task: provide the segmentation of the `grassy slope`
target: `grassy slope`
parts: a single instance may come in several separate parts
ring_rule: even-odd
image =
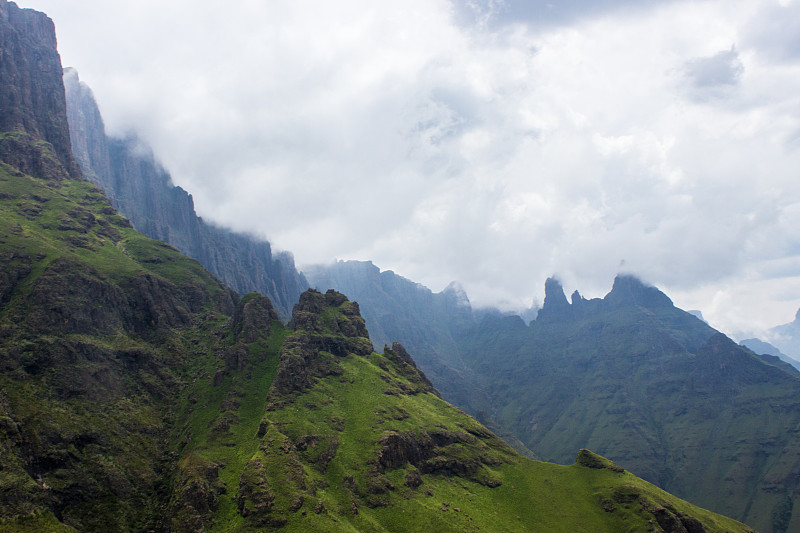
[[[237,474],[245,457],[230,462],[228,487],[215,519],[212,531],[256,531],[272,525],[285,524],[284,531],[553,531],[592,532],[657,531],[654,511],[669,509],[700,519],[708,531],[748,531],[742,524],[687,504],[586,451],[586,457],[607,468],[592,468],[579,464],[568,466],[537,462],[518,455],[469,416],[427,391],[421,391],[412,373],[390,353],[362,356],[351,354],[335,358],[336,372],[317,380],[310,389],[292,395],[277,408],[267,406],[263,421],[268,428],[260,439],[253,430],[239,442],[243,450],[255,450],[244,475],[262,475],[269,492],[269,522],[243,517],[236,512]],[[406,461],[382,469],[377,462],[386,435],[417,435],[420,439],[436,433],[469,437],[437,448],[428,461]],[[422,485],[410,487],[406,480],[437,462],[452,461],[452,468],[421,475]],[[206,447],[209,460],[216,461],[227,452],[218,447]],[[459,465],[478,467],[459,472]]]
[[[775,518],[786,505],[784,493],[791,493],[800,446],[794,437],[800,426],[800,379],[776,367],[770,366],[732,345],[716,355],[700,347],[714,331],[674,307],[648,310],[631,306],[553,325],[532,323],[531,328],[517,328],[506,338],[497,340],[493,324],[471,339],[477,372],[491,381],[499,422],[512,429],[540,457],[564,463],[571,461],[570,449],[585,447],[595,450],[675,493],[741,519],[765,531],[779,530]]]
[[[7,254],[6,273],[13,273],[13,265],[30,258],[29,269],[14,283],[0,314],[5,356],[0,376],[3,416],[1,489],[25,500],[0,517],[3,531],[70,531],[69,523],[79,530],[116,531],[147,529],[179,530],[201,525],[212,531],[259,531],[282,524],[286,531],[647,531],[655,522],[659,507],[701,518],[709,531],[746,531],[740,524],[694,508],[617,469],[539,463],[523,458],[469,417],[436,396],[397,354],[314,353],[310,365],[319,367],[309,387],[281,396],[273,387],[290,331],[275,320],[251,338],[231,327],[231,319],[208,305],[186,325],[142,336],[123,330],[60,334],[24,321],[38,311],[30,297],[51,265],[66,260],[83,275],[108,286],[121,286],[146,273],[191,293],[220,294],[226,290],[193,261],[129,228],[89,183],[76,181],[50,182],[27,177],[0,167],[0,251]],[[323,330],[294,332],[310,339],[345,340],[346,323],[358,321],[349,302],[326,308],[319,319]],[[48,441],[38,452],[55,466],[25,464],[18,444]],[[69,506],[57,506],[61,524],[50,511],[52,498],[77,497]],[[151,366],[125,366],[131,353],[148,356]],[[91,309],[92,302],[70,294],[71,303]],[[46,346],[54,346],[51,359],[37,360]],[[260,297],[250,294],[239,303],[240,310]],[[392,449],[393,437],[404,441],[408,449]],[[77,357],[82,351],[104,357]],[[422,450],[417,458],[402,455]],[[391,459],[382,465],[381,452]]]

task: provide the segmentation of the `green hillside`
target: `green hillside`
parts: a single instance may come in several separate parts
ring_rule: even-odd
[[[35,513],[53,513],[64,522],[85,530],[127,530],[130,524],[145,523],[157,512],[159,494],[165,490],[165,466],[171,460],[167,446],[172,434],[174,393],[197,370],[191,345],[196,338],[208,337],[208,327],[233,311],[235,294],[210,276],[196,263],[164,244],[144,238],[110,207],[100,191],[87,182],[68,179],[58,181],[33,178],[2,164],[0,171],[0,252],[4,266],[0,287],[0,369],[0,518]]]

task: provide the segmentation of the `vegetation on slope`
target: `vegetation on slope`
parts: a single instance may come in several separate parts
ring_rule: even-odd
[[[196,475],[199,485],[206,475],[207,497],[215,503],[200,520],[209,531],[261,531],[274,528],[296,531],[749,531],[743,525],[684,503],[584,449],[573,466],[535,462],[517,454],[484,427],[442,399],[413,366],[401,346],[386,347],[382,354],[372,352],[357,306],[338,293],[309,291],[303,295],[289,326],[294,331],[276,330],[271,334],[283,338],[277,368],[267,394],[261,388],[262,416],[245,431],[226,426],[220,437],[218,418],[192,424],[194,434],[184,451],[185,471],[196,472],[196,464],[213,465],[216,473]],[[227,447],[236,439],[235,452]]]
[[[603,459],[583,450],[572,467],[535,462],[520,456],[473,419],[442,400],[399,344],[375,354],[357,305],[336,292],[305,292],[288,326],[282,325],[267,299],[254,293],[239,299],[192,260],[133,231],[91,184],[78,180],[50,181],[29,177],[5,165],[0,170],[0,248],[5,266],[0,287],[0,339],[3,356],[0,378],[0,528],[9,531],[259,531],[275,528],[291,531],[531,531],[748,531],[744,526],[671,497]]]
[[[34,515],[48,523],[53,517],[80,530],[136,530],[158,513],[159,494],[164,491],[164,471],[171,458],[166,452],[172,426],[174,394],[192,374],[191,340],[205,336],[216,315],[231,314],[235,294],[207,274],[199,265],[168,246],[141,236],[109,206],[102,193],[86,181],[66,179],[58,181],[33,178],[3,164],[0,168],[0,250],[4,266],[0,282],[0,438],[0,519]]]
[[[43,15],[0,1],[0,110],[0,327],[0,530],[13,532],[84,531],[244,531],[283,527],[288,530],[393,531],[476,529],[599,531],[679,529],[744,531],[738,524],[693,508],[658,491],[585,451],[571,468],[526,461],[474,421],[441,400],[400,345],[374,354],[357,306],[338,294],[307,293],[288,327],[281,325],[268,299],[252,293],[242,299],[172,247],[143,237],[113,210],[100,191],[82,179],[71,155],[61,74],[52,22]]]

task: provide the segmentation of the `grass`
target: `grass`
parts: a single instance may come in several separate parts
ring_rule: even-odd
[[[210,530],[223,532],[258,531],[280,523],[283,531],[398,531],[549,531],[600,532],[648,531],[656,521],[653,512],[660,509],[702,518],[708,531],[746,531],[743,525],[687,504],[598,457],[595,469],[577,464],[569,466],[538,462],[519,456],[470,417],[428,391],[411,395],[386,392],[414,388],[400,362],[384,354],[374,353],[366,357],[353,354],[337,358],[338,372],[315,380],[310,390],[292,394],[278,408],[268,409],[263,388],[246,394],[257,394],[252,410],[267,427],[261,438],[256,437],[253,424],[236,439],[236,455],[222,444],[198,440],[193,453],[201,453],[209,461],[225,464],[226,493],[222,496]],[[456,475],[445,472],[422,474],[422,485],[415,487],[406,484],[407,477],[427,466],[424,461],[384,469],[377,464],[383,436],[397,434],[412,435],[421,441],[433,434],[461,434],[475,437],[435,447],[432,457],[466,464],[473,460],[480,463],[475,472]],[[254,509],[267,500],[269,511],[250,518],[239,515],[237,503],[244,496],[248,507]],[[329,327],[342,318],[333,308],[322,311],[322,321]],[[205,432],[214,419],[209,413],[194,425],[194,431]],[[218,413],[222,394],[209,395],[208,409]],[[244,489],[241,480],[258,489]]]
[[[21,175],[4,165],[0,169],[0,249],[12,278],[0,316],[2,351],[0,389],[0,489],[16,486],[19,504],[0,501],[0,530],[18,532],[84,530],[90,531],[193,530],[246,533],[282,526],[285,531],[647,531],[660,507],[701,517],[710,531],[746,531],[741,525],[695,508],[660,491],[629,474],[612,469],[538,463],[519,456],[483,426],[430,391],[411,367],[391,353],[342,353],[343,346],[358,352],[370,344],[351,304],[334,295],[318,317],[324,331],[290,331],[274,319],[264,331],[234,331],[230,308],[212,303],[229,292],[197,264],[168,246],[135,233],[88,182],[64,179],[53,183]],[[133,277],[148,275],[191,313],[189,322],[159,330],[159,335],[136,334],[118,325],[110,330],[62,331],[60,324],[37,318],[55,307],[88,314],[104,311],[78,287],[60,287],[64,295],[44,294],[40,303],[32,297],[56,260],[68,265],[76,279],[126,293]],[[274,387],[279,372],[311,372],[310,388],[285,392]],[[200,310],[188,303],[186,293],[209,302]],[[252,306],[260,315],[250,323],[263,325],[267,306]],[[290,335],[294,344],[292,357],[281,358]],[[238,303],[238,313],[258,296],[249,294]],[[308,292],[309,300],[326,303],[328,297]],[[338,355],[317,349],[325,345]],[[155,300],[165,295],[146,293]]]

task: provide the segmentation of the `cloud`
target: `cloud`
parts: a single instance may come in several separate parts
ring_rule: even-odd
[[[420,0],[392,3],[361,0],[276,2],[154,1],[116,4],[97,0],[29,0],[21,3],[48,12],[55,20],[63,57],[93,89],[110,129],[120,133],[132,128],[151,144],[178,184],[192,193],[201,216],[232,227],[268,236],[278,248],[291,250],[300,264],[362,258],[438,290],[459,279],[474,303],[521,307],[542,299],[544,278],[558,272],[568,291],[578,289],[588,297],[604,295],[621,265],[664,289],[684,308],[702,309],[709,322],[731,332],[755,324],[788,322],[800,303],[800,282],[792,269],[800,257],[796,232],[800,195],[798,136],[800,129],[800,71],[794,27],[798,2],[709,1],[544,3]]]
[[[723,50],[709,57],[694,58],[684,63],[683,71],[689,85],[691,97],[700,101],[726,95],[729,90],[739,84],[744,71],[744,67],[734,46],[727,50]]]
[[[639,0],[563,0],[559,1],[545,0],[454,0],[455,9],[461,21],[478,25],[495,27],[513,24],[524,24],[536,27],[573,24],[580,21],[605,16],[626,16],[650,10],[655,6],[668,4],[671,0],[643,2]]]
[[[794,62],[800,59],[800,3],[796,1],[766,2],[761,4],[742,34],[746,42],[766,58],[773,61],[786,62]]]

